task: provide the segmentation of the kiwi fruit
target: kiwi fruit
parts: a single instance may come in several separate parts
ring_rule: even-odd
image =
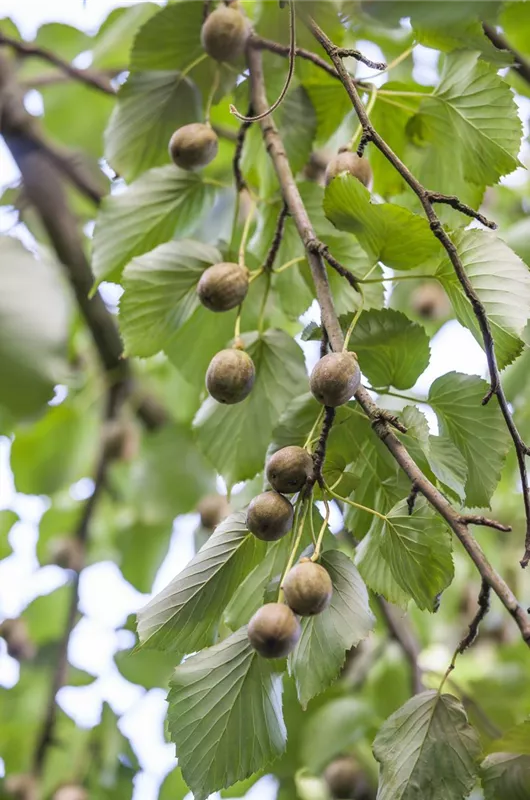
[[[251,357],[244,351],[234,348],[222,350],[213,357],[209,365],[206,375],[206,387],[211,396],[220,403],[229,404],[235,404],[244,400],[251,392],[255,379],[255,368]]]
[[[227,517],[230,512],[230,507],[226,497],[218,494],[212,494],[206,496],[201,499],[197,506],[197,512],[199,513],[201,525],[206,529],[212,531]]]
[[[304,559],[290,570],[286,576],[282,585],[286,602],[295,613],[301,616],[312,616],[320,613],[329,606],[333,591],[331,579],[326,569],[322,566],[308,559]]]
[[[358,389],[361,379],[360,369],[354,354],[347,352],[330,353],[319,359],[310,376],[310,389],[316,400],[326,406],[336,407],[347,403]]]
[[[347,172],[360,181],[366,187],[370,186],[372,179],[372,171],[369,163],[367,159],[347,150],[342,150],[330,160],[326,168],[325,179],[326,187],[336,177],[343,172]]]
[[[212,12],[208,16],[201,29],[201,43],[206,53],[212,58],[220,62],[237,60],[243,53],[249,36],[250,30],[246,19],[240,10],[232,6],[221,4]]]
[[[300,491],[306,483],[313,471],[313,460],[311,456],[304,448],[297,446],[287,446],[273,454],[266,467],[266,477],[273,488],[278,492],[287,494]]]
[[[248,530],[261,540],[270,542],[279,540],[291,530],[293,522],[294,511],[291,502],[281,494],[275,491],[269,491],[256,496],[249,505],[246,520]]]
[[[337,800],[350,800],[358,796],[357,791],[361,774],[359,766],[355,760],[349,756],[341,756],[330,763],[324,773],[324,779],[333,798],[337,798]]]
[[[262,657],[270,659],[286,657],[295,647],[301,635],[301,627],[298,619],[287,605],[280,603],[268,603],[260,608],[251,619],[248,625],[248,635],[251,645]]]
[[[215,312],[224,312],[239,306],[245,298],[249,288],[249,273],[247,268],[231,262],[221,262],[206,269],[199,281],[197,287],[197,292],[200,302],[208,309]]]
[[[176,130],[171,137],[169,144],[169,153],[174,163],[181,169],[190,171],[202,168],[209,164],[216,157],[218,150],[218,137],[210,125],[202,123],[191,123]]]

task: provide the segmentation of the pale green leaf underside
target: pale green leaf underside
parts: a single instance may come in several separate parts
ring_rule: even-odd
[[[175,654],[180,657],[211,644],[214,631],[225,607],[236,588],[264,555],[267,546],[246,531],[244,512],[237,512],[223,522],[197,554],[166,588],[153,598],[138,614],[138,634],[142,645]]]
[[[168,725],[171,737],[175,744],[182,773],[196,800],[205,800],[213,792],[227,787],[250,776],[283,752],[286,744],[286,731],[282,716],[281,701],[282,688],[281,675],[275,672],[273,663],[259,657],[249,644],[245,627],[220,643],[188,659],[174,670],[169,696]]]
[[[289,670],[295,679],[300,702],[304,708],[311,698],[325,689],[335,680],[344,662],[346,651],[357,644],[368,635],[374,624],[374,618],[370,610],[367,589],[357,570],[348,556],[340,551],[331,550],[323,554],[321,562],[330,575],[333,585],[333,593],[330,606],[320,614],[303,620],[301,638],[295,650],[289,659]]]
[[[432,689],[415,696],[386,720],[375,739],[373,747],[374,755],[381,765],[378,800],[462,800],[468,796],[475,784],[480,746],[477,735],[468,722],[464,709],[457,699],[447,694],[440,695]]]

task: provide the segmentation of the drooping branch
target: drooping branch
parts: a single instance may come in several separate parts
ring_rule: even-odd
[[[509,587],[488,561],[482,550],[468,529],[471,520],[464,522],[461,516],[422,472],[398,437],[393,433],[386,419],[365,388],[360,386],[354,397],[372,423],[374,431],[389,450],[410,480],[447,522],[466,550],[482,577],[491,587],[515,621],[525,642],[530,646],[530,618]],[[283,196],[306,250],[324,325],[331,346],[334,351],[341,351],[343,344],[343,335],[336,313],[322,257],[311,245],[317,238],[301,197],[280,136],[271,116],[260,122],[265,146],[270,156],[280,184]],[[260,50],[250,46],[246,52],[250,74],[252,102],[257,112],[268,108]]]
[[[0,32],[0,45],[8,46],[15,50],[18,54],[24,57],[36,57],[49,63],[54,65],[66,75],[89,86],[109,95],[115,95],[116,91],[107,74],[90,69],[81,69],[76,67],[71,63],[61,58],[51,51],[31,43],[25,42],[6,35]]]
[[[490,603],[491,587],[487,582],[483,580],[481,586],[478,598],[478,609],[469,626],[468,632],[461,640],[456,650],[456,654],[463,654],[474,642],[478,635],[480,625],[490,609]]]
[[[354,107],[362,127],[364,141],[373,143],[402,177],[419,199],[429,222],[431,230],[447,253],[462,288],[471,305],[481,330],[490,376],[490,390],[482,402],[487,403],[491,397],[495,395],[514,445],[517,457],[522,486],[526,521],[525,552],[520,564],[524,567],[530,562],[530,492],[526,464],[526,456],[529,451],[517,428],[501,382],[491,326],[484,306],[478,296],[467,275],[456,247],[443,226],[433,207],[433,203],[447,203],[463,213],[485,222],[490,228],[494,225],[454,197],[442,195],[427,189],[421,184],[375,129],[371,122],[354,82],[342,63],[339,50],[311,17],[308,24],[314,35],[331,59]]]
[[[495,47],[500,50],[506,51],[513,56],[514,62],[512,69],[518,73],[524,80],[530,83],[530,61],[511,45],[503,34],[497,31],[495,27],[487,23],[483,23],[483,29],[485,34]]]

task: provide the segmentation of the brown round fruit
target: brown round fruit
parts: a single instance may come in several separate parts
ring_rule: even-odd
[[[262,657],[272,659],[285,657],[294,649],[301,635],[300,623],[292,611],[287,605],[279,603],[268,603],[260,608],[251,619],[248,625],[248,634],[251,645]]]
[[[215,528],[227,517],[230,512],[230,507],[225,496],[215,494],[204,496],[197,505],[197,510],[200,516],[201,525],[206,529],[211,530]]]
[[[273,454],[268,463],[266,469],[267,480],[276,491],[287,494],[300,491],[313,472],[313,460],[311,456],[304,448],[297,446],[287,446]]]
[[[221,262],[205,270],[201,277],[197,286],[197,293],[202,304],[211,311],[222,312],[230,310],[240,305],[246,297],[249,285],[249,273],[247,268],[231,262]]]
[[[275,491],[269,491],[256,496],[249,505],[246,520],[247,528],[259,539],[265,541],[277,541],[287,534],[292,527],[294,513],[292,505],[287,498]]]
[[[59,789],[57,789],[53,796],[53,800],[88,800],[89,795],[86,789],[81,786],[72,784],[62,785]]]
[[[361,373],[355,356],[347,351],[339,353],[329,353],[319,360],[314,368],[310,377],[310,388],[313,395],[319,402],[326,406],[336,407],[347,403],[358,389],[361,379]]]
[[[191,123],[176,130],[171,137],[169,144],[169,153],[176,166],[188,171],[202,168],[209,164],[216,156],[218,151],[218,138],[211,126],[203,123]]]
[[[346,800],[355,797],[355,794],[360,774],[359,767],[354,759],[348,756],[344,756],[336,759],[328,765],[324,773],[324,777],[333,798],[342,799]]]
[[[20,617],[15,619],[7,619],[2,622],[0,626],[0,637],[4,638],[8,654],[13,658],[19,661],[28,661],[33,659],[36,654],[36,647],[30,638],[26,621]]]
[[[312,616],[320,613],[329,606],[333,591],[331,579],[326,569],[320,565],[309,560],[303,560],[289,571],[282,586],[287,604],[297,614],[301,616]]]
[[[235,404],[244,400],[251,392],[255,379],[255,368],[251,357],[245,352],[238,349],[232,348],[220,351],[211,359],[206,375],[206,387],[211,396],[220,403],[229,404]]]
[[[8,796],[21,800],[37,800],[39,793],[39,786],[37,781],[31,774],[13,774],[7,776],[4,781],[4,788]]]
[[[367,159],[349,151],[340,152],[330,160],[326,169],[325,179],[326,187],[336,177],[343,172],[347,172],[359,180],[364,186],[368,187],[372,180],[372,171],[369,163]]]
[[[243,54],[250,30],[246,19],[238,9],[221,4],[216,10],[209,14],[201,29],[201,42],[204,49],[210,57],[220,62],[236,60]]]
[[[411,299],[411,304],[414,311],[424,319],[433,320],[443,319],[449,315],[451,311],[451,306],[448,298],[442,286],[437,282],[429,282],[421,285],[413,291]]]

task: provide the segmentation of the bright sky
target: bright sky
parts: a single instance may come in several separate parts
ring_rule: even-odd
[[[173,765],[174,748],[163,741],[164,693],[160,690],[146,692],[129,684],[119,675],[112,658],[116,649],[130,646],[129,633],[117,634],[115,628],[123,624],[128,614],[137,610],[147,600],[125,582],[114,564],[105,563],[84,569],[81,579],[81,606],[85,616],[74,632],[69,653],[72,663],[99,677],[90,687],[65,689],[61,692],[60,701],[65,710],[86,725],[98,722],[101,700],[106,698],[118,714],[124,714],[121,724],[123,732],[131,737],[145,771],[137,780],[135,798],[146,800],[156,797],[156,788],[160,779]],[[38,522],[47,504],[43,499],[15,495],[8,464],[8,442],[0,439],[0,508],[14,508],[21,518],[10,538],[15,554],[0,565],[0,617],[15,615],[36,595],[51,590],[64,581],[64,573],[56,567],[48,567],[35,571],[37,566],[34,553]],[[0,0],[0,18],[11,17],[26,38],[31,38],[44,21],[62,21],[92,32],[97,29],[111,8],[120,5],[133,5],[137,0],[84,0]],[[450,370],[483,374],[485,369],[485,357],[470,333],[455,322],[450,322],[433,340],[431,365],[415,387],[418,393],[424,393],[436,377]],[[182,568],[193,554],[192,532],[196,522],[195,515],[180,518],[173,535],[170,552],[158,576],[155,589],[159,590]],[[0,683],[9,686],[17,681],[19,664],[4,654],[0,656]],[[6,151],[0,147],[0,184],[10,183],[16,175],[16,170]],[[256,800],[269,800],[276,795],[274,788],[265,778],[249,796]],[[86,489],[86,482],[71,490],[80,500]],[[422,62],[423,69],[433,69],[426,57]]]

